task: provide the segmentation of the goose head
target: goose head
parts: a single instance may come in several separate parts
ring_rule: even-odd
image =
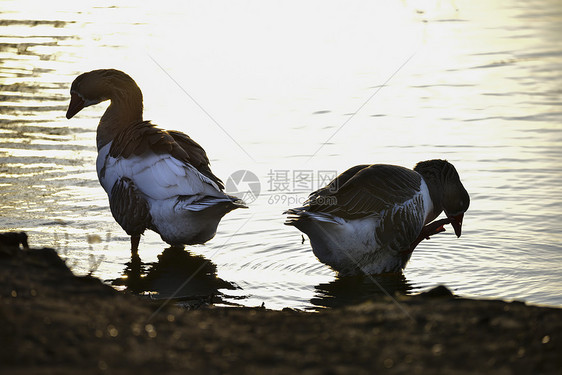
[[[118,101],[130,101],[139,102],[142,108],[142,93],[133,79],[125,73],[114,69],[100,69],[84,73],[78,76],[73,82],[70,89],[71,99],[66,115],[67,119],[71,118],[84,108],[107,100]]]
[[[434,189],[443,194],[436,193],[432,194],[432,201],[439,203],[453,227],[457,238],[461,236],[464,213],[468,210],[470,203],[470,198],[468,193],[464,187],[454,166],[446,160],[431,160],[420,162],[414,169],[434,183],[438,188]]]
[[[458,174],[454,166],[447,161],[442,170],[443,198],[443,209],[447,217],[450,219],[456,235],[460,237],[461,233],[463,217],[469,206],[470,202],[470,198],[468,193],[461,182]]]

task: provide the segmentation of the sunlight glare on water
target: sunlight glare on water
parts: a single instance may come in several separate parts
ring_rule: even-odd
[[[562,6],[554,0],[528,2],[428,1],[337,2],[333,1],[151,2],[53,2],[36,4],[31,10],[26,2],[3,1],[0,40],[0,227],[4,230],[26,230],[32,245],[55,247],[76,273],[93,273],[106,281],[121,276],[130,258],[128,237],[114,221],[95,171],[95,129],[107,103],[84,109],[70,121],[65,119],[71,81],[80,73],[98,68],[116,68],[131,74],[144,92],[145,117],[164,128],[186,132],[207,150],[214,173],[225,180],[237,170],[249,170],[259,178],[261,193],[249,209],[230,212],[222,221],[216,237],[203,246],[190,247],[191,252],[208,257],[217,267],[218,276],[242,288],[225,292],[234,302],[252,306],[308,308],[375,294],[372,285],[335,280],[335,273],[317,260],[297,229],[283,225],[283,211],[302,203],[311,191],[322,186],[320,173],[342,172],[357,163],[388,163],[412,167],[420,160],[445,157],[455,165],[472,199],[459,240],[450,231],[422,243],[414,253],[402,279],[379,279],[391,290],[415,292],[443,283],[461,296],[512,298],[541,304],[562,305],[562,229],[560,224],[562,172],[562,51],[559,40],[562,30]],[[156,233],[146,232],[139,251],[144,262],[155,262],[166,246]],[[311,171],[315,178],[309,186],[298,185],[294,172]],[[93,234],[102,242],[88,241]]]

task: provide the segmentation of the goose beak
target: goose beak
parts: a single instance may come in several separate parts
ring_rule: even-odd
[[[461,213],[461,214],[454,216],[450,217],[451,221],[451,225],[453,226],[456,236],[459,237],[461,236],[462,220],[463,222],[464,213]]]
[[[66,115],[66,119],[70,119],[81,110],[85,107],[85,101],[78,95],[74,93],[71,93],[71,100]]]

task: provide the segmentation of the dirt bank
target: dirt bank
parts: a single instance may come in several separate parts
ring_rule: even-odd
[[[0,247],[0,366],[4,374],[147,373],[193,373],[220,374],[287,373],[320,374],[328,373],[371,374],[381,372],[403,374],[445,373],[450,374],[485,373],[512,374],[559,374],[562,368],[562,309],[531,306],[516,302],[456,299],[443,288],[430,295],[399,298],[399,305],[387,299],[346,308],[326,310],[317,313],[294,311],[274,311],[258,308],[227,308],[209,307],[190,311],[171,305],[162,305],[133,295],[120,293],[92,277],[75,277],[52,249],[22,250],[13,246]]]

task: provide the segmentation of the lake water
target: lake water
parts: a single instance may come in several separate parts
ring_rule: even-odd
[[[236,285],[239,289],[222,289],[223,301],[251,306],[309,308],[344,304],[386,291],[415,293],[443,283],[460,296],[516,299],[538,304],[562,306],[562,3],[556,0],[509,2],[437,1],[367,1],[348,4],[332,1],[153,2],[147,7],[137,2],[45,2],[1,1],[0,25],[0,230],[27,230],[32,246],[54,246],[77,274],[91,273],[109,282],[131,271],[129,239],[113,219],[95,171],[95,129],[107,103],[87,108],[70,121],[65,118],[71,81],[82,72],[100,68],[116,68],[131,74],[144,92],[145,117],[162,127],[186,132],[206,149],[214,172],[225,181],[238,170],[251,171],[259,180],[260,194],[247,210],[237,210],[224,217],[215,238],[204,245],[188,248],[195,259],[203,255],[220,278]],[[419,245],[402,275],[363,280],[338,280],[332,270],[318,262],[296,228],[284,226],[283,211],[300,203],[329,176],[361,163],[389,163],[413,167],[417,161],[444,157],[455,165],[472,199],[459,239],[449,230]],[[167,246],[151,231],[141,241],[140,253],[146,273]],[[187,281],[190,272],[168,277]]]

